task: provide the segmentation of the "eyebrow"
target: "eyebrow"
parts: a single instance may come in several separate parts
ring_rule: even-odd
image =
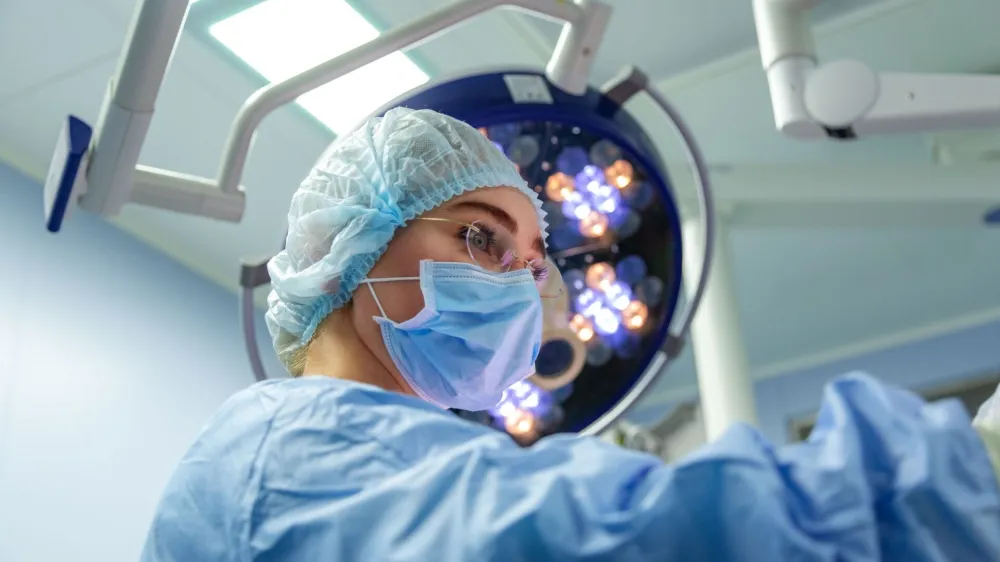
[[[467,209],[485,213],[505,227],[512,235],[516,235],[518,231],[518,223],[511,215],[501,208],[485,202],[470,200],[456,202],[450,207],[457,209]],[[539,236],[532,242],[532,248],[538,252],[543,258],[547,257],[545,246],[541,237]]]

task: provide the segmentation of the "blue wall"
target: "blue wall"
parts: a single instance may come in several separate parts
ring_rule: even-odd
[[[815,413],[818,408],[825,383],[835,376],[854,371],[864,371],[886,382],[917,391],[930,390],[965,379],[973,379],[1000,373],[1000,323],[993,323],[879,352],[864,355],[785,376],[760,381],[755,386],[759,422],[761,430],[771,439],[779,443],[787,441],[789,422]]]
[[[0,164],[0,336],[0,561],[11,562],[70,560],[124,561],[137,559],[157,498],[177,461],[215,408],[228,396],[252,382],[239,329],[237,298],[98,218],[75,212],[59,235],[48,234],[43,227],[40,186]]]

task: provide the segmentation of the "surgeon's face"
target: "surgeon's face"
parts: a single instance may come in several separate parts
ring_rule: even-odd
[[[488,235],[507,240],[514,246],[513,251],[520,258],[513,267],[525,267],[525,261],[543,260],[545,256],[536,212],[531,202],[524,194],[512,187],[478,189],[459,196],[423,216],[449,220],[445,221],[412,221],[396,233],[387,250],[369,273],[368,278],[418,277],[420,260],[472,263],[467,244],[468,224],[474,224]],[[372,318],[381,314],[367,286],[362,284],[355,293],[352,319],[358,336],[392,375],[404,385],[385,348],[378,325]],[[388,318],[397,322],[403,322],[415,316],[425,306],[418,281],[372,284]]]

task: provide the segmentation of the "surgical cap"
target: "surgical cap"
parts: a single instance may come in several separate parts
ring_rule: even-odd
[[[311,339],[318,325],[329,313],[345,304],[387,247],[397,229],[419,215],[435,208],[456,196],[482,187],[513,186],[529,197],[535,207],[543,237],[547,226],[540,200],[497,146],[470,125],[433,111],[398,108],[370,120],[352,133],[339,138],[327,149],[291,199],[285,248],[267,264],[271,282],[266,321],[276,351],[282,360]]]

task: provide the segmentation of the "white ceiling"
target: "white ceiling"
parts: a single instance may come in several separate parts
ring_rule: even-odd
[[[979,204],[926,203],[912,207],[887,203],[866,214],[858,202],[837,206],[823,200],[785,205],[776,196],[749,208],[733,208],[734,267],[748,349],[755,372],[763,377],[884,342],[899,342],[906,334],[931,333],[936,327],[1000,318],[1000,233],[970,221],[934,221],[936,216],[976,216]],[[726,0],[612,0],[616,13],[595,69],[595,82],[603,82],[625,63],[635,63],[656,79],[689,119],[710,160],[720,169],[795,166],[799,177],[811,170],[836,192],[838,174],[863,167],[878,168],[882,179],[931,162],[931,139],[917,135],[843,144],[794,142],[774,133],[765,83],[756,53],[749,3]],[[43,176],[62,118],[71,112],[93,122],[121,46],[135,0],[3,0],[0,7],[0,157],[37,178]],[[260,130],[243,181],[248,188],[246,217],[238,226],[144,208],[128,207],[116,224],[221,285],[236,289],[239,258],[267,255],[279,248],[289,197],[332,136],[299,110],[290,107],[268,118]],[[1000,4],[994,0],[828,1],[818,11],[820,52],[823,57],[854,56],[883,71],[984,72],[1000,68]],[[221,2],[229,9],[241,3],[234,0],[202,0],[195,5],[163,89],[140,163],[214,177],[228,128],[242,102],[262,83],[211,40],[198,33]],[[556,27],[509,12],[496,12],[435,39],[413,52],[416,59],[433,77],[482,67],[542,65],[554,40]],[[359,0],[356,4],[382,28],[401,23],[446,3],[442,0]],[[630,105],[672,161],[678,149],[662,119],[645,103]],[[681,362],[663,383],[659,397],[664,400],[694,384],[691,363]],[[885,180],[872,188],[906,192],[906,184]],[[731,193],[741,195],[770,186],[750,184]],[[879,225],[883,211],[904,219]],[[1000,204],[1000,181],[973,189],[993,189]],[[673,172],[683,185],[684,168],[675,167]],[[812,219],[817,212],[828,214],[822,222]],[[73,235],[72,218],[63,235]]]

